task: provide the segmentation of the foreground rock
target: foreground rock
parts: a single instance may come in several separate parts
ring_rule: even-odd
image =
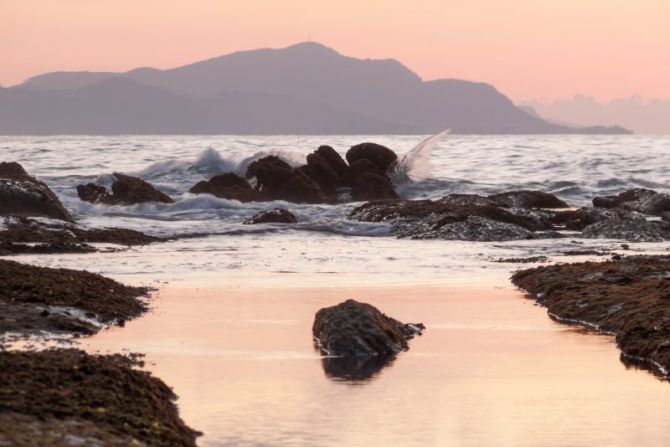
[[[21,447],[86,445],[91,446],[194,446],[198,433],[187,426],[179,417],[175,403],[176,397],[172,390],[160,380],[143,371],[132,369],[135,363],[132,359],[118,355],[104,356],[87,354],[82,351],[61,349],[38,352],[0,352],[0,445]]]
[[[425,327],[421,324],[404,324],[385,315],[376,308],[368,304],[349,299],[335,306],[321,309],[316,314],[312,329],[314,338],[320,350],[327,355],[345,357],[361,357],[374,356],[391,357],[402,351],[409,349],[407,341],[411,339],[416,335],[420,335]]]
[[[107,189],[103,186],[92,183],[77,186],[77,192],[80,199],[84,201],[95,203],[102,203],[110,205],[131,205],[150,202],[173,203],[173,199],[155,188],[154,186],[139,178],[119,173],[113,173],[115,179],[111,187],[112,193],[108,193]]]
[[[48,333],[57,336],[73,336],[93,334],[108,325],[122,324],[127,320],[138,316],[146,310],[146,305],[138,299],[150,291],[146,288],[126,286],[103,276],[83,271],[38,267],[0,259],[0,346],[9,341],[6,336],[9,332],[19,337]]]
[[[73,218],[50,188],[42,182],[29,175],[19,163],[13,162],[0,162],[0,216],[33,217],[44,217],[72,222]]]
[[[512,282],[541,304],[547,307],[550,316],[559,321],[582,326],[615,336],[616,342],[622,353],[624,363],[641,365],[666,378],[670,370],[670,256],[631,256],[617,261],[568,264],[539,267],[518,272],[512,278]]]
[[[292,213],[285,209],[281,208],[275,208],[275,209],[263,211],[257,214],[250,219],[246,220],[243,224],[279,223],[292,224],[297,223],[297,219]]]
[[[29,218],[12,218],[4,219],[0,218],[0,255],[23,254],[68,253],[85,253],[98,251],[91,243],[112,244],[126,246],[144,245],[157,242],[162,242],[167,239],[149,235],[133,230],[118,228],[102,228],[94,229],[82,227],[75,224],[54,222],[46,222]]]

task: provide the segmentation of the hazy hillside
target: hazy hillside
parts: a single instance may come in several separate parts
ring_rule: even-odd
[[[534,101],[526,103],[544,117],[553,120],[566,120],[585,126],[592,125],[596,123],[607,124],[617,123],[638,133],[647,134],[670,134],[670,100],[653,99],[646,101],[638,96],[627,98],[616,99],[607,103],[601,103],[590,97],[578,95],[570,99],[551,102]]]
[[[184,134],[213,133],[257,134],[288,133],[318,134],[433,133],[449,128],[455,133],[572,133],[580,130],[548,122],[521,109],[490,85],[459,80],[422,81],[417,75],[395,60],[365,60],[346,57],[318,43],[303,43],[283,49],[264,49],[235,53],[168,70],[141,68],[124,73],[60,72],[37,76],[16,87],[0,90],[0,133],[66,134],[179,133]],[[608,133],[618,129],[602,129]]]

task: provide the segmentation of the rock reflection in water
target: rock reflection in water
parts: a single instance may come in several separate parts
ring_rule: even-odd
[[[396,356],[377,356],[333,357],[326,357],[322,358],[322,366],[327,377],[338,380],[355,381],[363,381],[371,379],[379,374],[382,369],[392,365],[395,360]]]

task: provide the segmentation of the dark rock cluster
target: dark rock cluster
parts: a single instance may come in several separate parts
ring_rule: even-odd
[[[243,202],[256,201],[283,200],[296,203],[335,203],[341,201],[343,196],[347,196],[356,201],[399,198],[387,174],[397,160],[397,155],[386,147],[373,143],[362,143],[351,148],[346,154],[347,162],[331,146],[321,146],[306,157],[306,164],[295,168],[284,160],[274,155],[264,157],[255,161],[248,166],[244,179],[233,173],[226,173],[198,183],[189,191],[196,194],[209,193],[221,198],[239,200]],[[247,182],[255,178],[255,188]]]

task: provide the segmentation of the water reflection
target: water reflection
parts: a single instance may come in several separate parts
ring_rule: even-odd
[[[395,360],[395,356],[367,356],[365,357],[360,356],[356,357],[326,357],[322,358],[322,367],[327,377],[338,380],[355,381],[364,381],[369,380],[378,375],[382,369],[392,365]]]

